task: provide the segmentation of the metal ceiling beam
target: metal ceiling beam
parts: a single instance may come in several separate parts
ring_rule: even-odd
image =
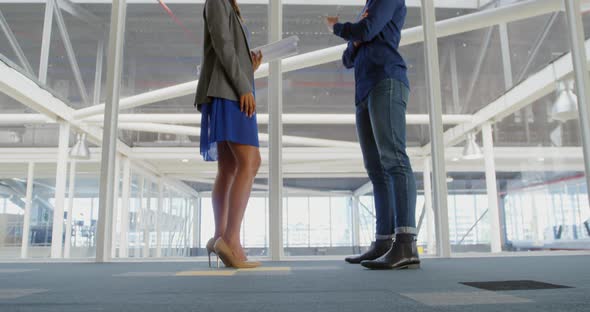
[[[437,38],[441,38],[493,26],[502,23],[506,23],[551,13],[562,9],[562,3],[558,0],[531,0],[465,15],[441,21],[436,23]],[[194,94],[198,82],[196,80],[140,94],[122,99],[120,105],[120,110],[129,109],[188,95]],[[282,60],[283,73],[316,66],[340,60],[346,44],[336,46],[299,55]],[[405,29],[402,33],[401,47],[424,41],[423,28],[419,26],[413,28]],[[104,114],[104,103],[78,110],[75,114],[75,118],[80,119],[95,115]],[[263,64],[255,74],[255,78],[263,78],[268,76],[269,64]],[[583,0],[583,3],[588,4],[590,0]]]
[[[94,85],[93,96],[93,105],[96,105],[100,103],[101,90],[102,86],[102,76],[104,56],[104,39],[100,38],[97,47],[97,53],[95,69]],[[103,117],[105,116],[100,116]]]
[[[10,97],[22,104],[46,116],[56,123],[58,116],[64,119],[69,118],[74,110],[45,90],[40,87],[23,74],[4,63],[0,61],[0,91]]]
[[[478,58],[475,65],[470,79],[470,83],[465,100],[462,104],[466,105],[462,107],[462,112],[465,112],[465,108],[469,107],[472,98],[475,90],[475,87],[481,75],[481,71],[486,57],[488,53],[491,42],[492,37],[494,30],[494,26],[487,29],[483,42],[481,46],[478,54]]]
[[[358,189],[354,190],[353,195],[354,196],[356,197],[365,195],[369,193],[373,192],[373,185],[371,181],[368,182],[360,187]]]
[[[285,178],[367,178],[363,165],[360,150],[348,148],[297,148],[285,147],[284,154]],[[584,171],[584,166],[582,147],[494,147],[494,156],[497,172],[554,171]],[[153,167],[147,169],[134,165],[136,171],[154,177],[162,175],[181,180],[191,177],[202,177],[213,178],[216,173],[216,165],[203,162],[195,151],[195,147],[175,148],[161,148],[133,148],[133,162],[148,161]],[[43,163],[55,163],[58,148],[45,148],[31,147],[29,148],[0,148],[0,172],[5,173],[17,164],[24,164],[28,162]],[[453,161],[453,158],[461,156],[462,147],[447,148],[446,161],[449,172],[483,172],[485,166],[483,160],[471,161]],[[419,156],[420,148],[409,148],[412,164],[416,172],[422,172],[424,156]],[[78,165],[88,168],[88,164],[100,164],[100,157],[94,157],[87,161],[78,161]],[[36,176],[41,173],[55,176],[55,170],[48,167],[48,171],[42,171],[43,165],[35,170]],[[100,150],[96,148],[91,148],[91,154],[99,156]],[[87,174],[98,174],[99,166],[92,170]],[[260,153],[268,155],[268,150],[264,147]],[[265,178],[267,171],[263,171],[258,177]],[[324,165],[324,163],[333,163],[333,166]],[[182,159],[188,159],[189,163],[184,163]],[[323,164],[319,166],[314,166],[315,162]],[[543,155],[542,160],[537,156]]]
[[[513,71],[512,66],[511,55],[510,42],[508,32],[508,25],[505,23],[501,23],[498,28],[499,32],[500,40],[502,55],[502,59],[504,78],[505,86],[505,90],[509,90],[514,84],[513,77]]]
[[[39,81],[44,84],[47,84],[47,81],[49,57],[53,24],[54,8],[55,4],[54,0],[45,0],[45,6],[44,19],[42,40],[41,45],[40,59],[39,70]]]
[[[520,72],[518,76],[516,82],[520,82],[524,79],[537,55],[542,45],[549,33],[552,27],[559,16],[559,12],[554,12],[549,19],[545,25],[542,31],[535,41],[533,49],[529,55],[527,62]]]
[[[34,72],[31,66],[22,49],[4,16],[0,9],[0,27],[3,31],[7,38],[13,50],[20,62],[23,67],[29,74],[34,75]]]
[[[497,172],[556,171],[583,171],[585,166],[581,147],[575,147],[569,148],[505,147],[494,148],[494,158],[496,162]],[[322,153],[330,153],[330,149],[306,148],[307,153],[313,153],[318,155],[317,159],[308,159],[308,161],[302,161],[305,157],[294,152],[292,148],[285,148],[283,164],[286,178],[367,178],[362,159],[358,151],[347,152],[348,161],[341,156],[339,161],[325,160],[332,156],[325,157]],[[177,177],[202,177],[213,178],[216,173],[216,165],[203,162],[193,148],[176,149],[175,158],[168,158],[169,153],[160,154],[157,149],[163,150],[166,148],[153,148],[145,152],[137,152],[134,157],[148,159],[163,173]],[[449,172],[484,172],[485,165],[483,160],[471,161],[453,161],[452,158],[460,156],[463,148],[458,148],[448,148],[446,161]],[[412,165],[417,173],[424,170],[424,156],[411,156]],[[264,158],[259,178],[266,178],[268,173],[267,158]],[[184,163],[181,159],[188,159],[189,163]],[[266,148],[262,149],[262,153],[267,152]],[[543,159],[539,159],[538,155],[543,155]]]
[[[345,194],[350,192],[342,191],[335,192],[327,191],[320,191],[311,189],[295,187],[283,187],[283,192],[286,194],[295,194],[302,193],[306,194],[313,195],[327,196],[337,194]],[[212,185],[215,183],[215,179],[211,178],[204,178],[190,177],[185,179],[187,181],[205,184]],[[253,188],[265,190],[269,190],[269,184],[253,184]]]
[[[79,90],[83,103],[87,105],[91,104],[88,95],[82,76],[76,57],[70,38],[65,21],[62,14],[59,3],[55,3],[54,11],[58,27],[67,56],[72,70],[74,75],[75,80]]]
[[[355,125],[355,114],[282,114],[283,124],[312,125]],[[201,118],[201,114],[120,114],[118,119],[122,122],[132,123],[137,122],[148,122],[178,124],[200,124]],[[465,123],[471,121],[471,115],[449,114],[451,115],[443,115],[443,123],[449,125],[453,125]],[[408,125],[424,125],[429,123],[429,119],[427,114],[408,114],[406,117]],[[93,124],[98,124],[102,123],[102,115],[97,115],[81,120],[85,122]],[[257,114],[257,119],[259,124],[268,124],[269,118],[268,114]],[[14,113],[14,119],[18,120],[20,116]],[[9,121],[9,116],[4,118]],[[0,120],[2,120],[2,115],[0,115]]]
[[[518,84],[494,101],[473,115],[473,122],[460,125],[446,131],[444,135],[444,141],[446,146],[451,146],[463,140],[467,133],[476,130],[481,127],[484,123],[489,121],[495,123],[542,98],[555,90],[559,81],[571,76],[573,71],[572,58],[571,53],[567,53],[535,74]],[[585,47],[588,55],[590,55],[590,40],[586,40]],[[428,153],[431,144],[428,144],[423,147],[424,153]]]
[[[457,62],[456,51],[456,47],[453,42],[450,46],[450,51],[449,55],[450,61],[450,66],[452,90],[453,108],[453,113],[459,114],[461,110],[461,103],[459,86],[460,86],[459,82]],[[443,115],[443,124],[445,121],[445,115]]]
[[[498,0],[478,0],[478,3],[479,9],[484,9],[494,4]]]
[[[54,123],[55,121],[42,114],[0,114],[0,124],[5,125],[13,125],[34,124],[39,124]]]
[[[31,80],[16,69],[9,66],[5,62],[0,62],[0,91],[10,97],[22,104],[40,113],[53,122],[61,119],[70,122],[72,126],[87,133],[90,141],[99,144],[103,141],[99,128],[83,124],[72,117],[74,110],[60,99],[38,85],[38,83]],[[131,150],[127,145],[118,140],[118,151],[125,155],[129,155]],[[33,120],[39,117],[32,117]]]
[[[192,127],[175,125],[151,123],[127,123],[123,122],[119,124],[119,129],[137,131],[157,133],[164,133],[180,135],[196,136],[200,136],[200,128],[196,127]],[[283,135],[282,138],[284,144],[326,147],[343,147],[356,146],[358,143],[334,140],[311,138],[306,137],[288,136]],[[259,135],[261,141],[265,142],[269,142],[269,135],[261,132]]]
[[[79,19],[79,20],[87,23],[104,32],[106,29],[105,21],[104,21],[99,17],[88,10],[77,4],[69,0],[57,0],[57,3],[61,9],[73,16]],[[109,3],[113,3],[110,0]]]

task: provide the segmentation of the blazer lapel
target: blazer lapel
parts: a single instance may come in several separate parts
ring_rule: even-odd
[[[235,12],[234,11],[234,16],[237,20],[240,26],[241,30],[241,32],[246,43],[248,50],[249,55],[251,50],[248,39],[244,30],[244,26],[243,26],[242,22]],[[251,62],[252,62],[251,56],[250,58]]]

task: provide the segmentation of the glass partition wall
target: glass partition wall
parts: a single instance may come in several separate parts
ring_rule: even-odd
[[[448,213],[441,215],[433,189],[427,64],[423,39],[415,36],[422,23],[420,6],[414,0],[409,5],[400,52],[405,58],[412,90],[407,107],[407,146],[418,185],[417,217],[419,253],[436,257],[447,245],[451,254],[590,249],[590,217],[578,104],[561,101],[564,95],[576,94],[566,13],[549,7],[541,16],[530,16],[524,3],[500,4],[522,13],[522,18],[498,16],[496,5],[469,5],[466,0],[435,6],[437,22],[462,24],[438,40]],[[3,71],[0,98],[0,259],[37,258],[95,258],[98,236],[102,133],[104,110],[100,105],[107,100],[108,45],[112,4],[81,0],[64,7],[63,1],[0,2],[0,66]],[[375,237],[375,213],[372,188],[364,168],[355,127],[354,69],[347,69],[341,64],[342,40],[332,34],[323,23],[324,15],[339,15],[342,21],[356,21],[365,1],[346,5],[330,0],[313,3],[258,0],[240,4],[253,49],[281,37],[299,36],[299,55],[283,61],[282,75],[264,65],[256,75],[256,94],[262,161],[242,226],[242,243],[250,257],[268,259],[303,257],[339,257],[364,251]],[[126,15],[118,141],[110,238],[112,259],[206,256],[204,246],[214,232],[211,192],[217,165],[203,162],[199,154],[200,114],[192,107],[202,54],[203,2],[170,1],[159,3],[151,1],[129,1]],[[498,23],[475,30],[461,19],[479,11]],[[88,145],[91,158],[78,160],[69,152]],[[590,32],[588,16],[583,15],[584,32]]]

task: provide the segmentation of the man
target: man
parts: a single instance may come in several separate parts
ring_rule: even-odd
[[[375,203],[377,228],[376,239],[367,252],[359,256],[345,258],[348,263],[358,263],[370,269],[394,269],[419,268],[420,262],[416,246],[416,222],[415,217],[416,195],[416,182],[406,150],[406,106],[409,94],[409,84],[406,65],[404,60],[398,51],[402,30],[407,12],[405,0],[368,0],[358,22],[354,23],[339,23],[338,17],[326,17],[326,23],[333,33],[349,42],[343,57],[343,63],[348,68],[355,68],[356,96],[356,118],[357,130],[366,169],[373,186]]]

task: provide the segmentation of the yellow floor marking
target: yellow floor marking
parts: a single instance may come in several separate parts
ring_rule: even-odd
[[[238,271],[232,270],[212,270],[210,271],[184,271],[178,272],[177,271],[176,276],[233,276]]]
[[[291,271],[291,267],[257,267],[259,268],[247,269],[239,269],[236,271],[241,272],[289,272]]]

